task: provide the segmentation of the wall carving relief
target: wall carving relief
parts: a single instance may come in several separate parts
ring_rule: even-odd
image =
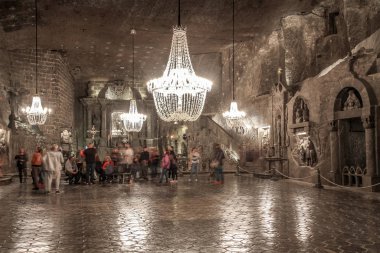
[[[112,124],[111,131],[111,135],[116,137],[119,136],[127,136],[128,134],[128,133],[125,129],[122,121],[120,117],[120,115],[124,112],[113,112],[111,117]]]
[[[309,136],[296,136],[295,138],[296,142],[292,152],[292,155],[296,162],[301,166],[307,166],[314,167],[317,163],[317,154],[315,146]]]
[[[361,108],[361,103],[359,99],[356,95],[353,89],[347,91],[348,95],[346,101],[344,102],[343,109],[344,111],[349,110]]]
[[[295,124],[309,121],[309,109],[307,104],[303,98],[299,97],[297,98],[296,98],[293,109],[293,124]]]
[[[6,130],[2,129],[0,129],[0,153],[4,153],[6,152],[8,147],[7,144],[7,134]]]
[[[335,101],[334,111],[348,111],[357,109],[362,108],[363,105],[361,96],[359,92],[354,88],[350,87],[345,87],[347,88],[342,89],[338,95]]]
[[[266,128],[260,128],[258,132],[258,134],[260,142],[260,155],[263,157],[267,157],[268,155],[269,150],[270,146],[270,128],[268,127]]]

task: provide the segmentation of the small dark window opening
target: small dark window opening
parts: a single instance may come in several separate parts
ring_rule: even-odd
[[[332,12],[334,13],[329,13],[328,17],[329,27],[329,34],[337,34],[337,24],[338,20],[339,12]]]

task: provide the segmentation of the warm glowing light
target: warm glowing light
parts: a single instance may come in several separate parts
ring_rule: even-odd
[[[129,113],[124,113],[120,115],[120,117],[123,121],[124,126],[127,132],[140,132],[142,128],[143,124],[143,123],[146,119],[147,116],[143,114],[138,113],[136,102],[135,100],[131,100],[130,103]]]
[[[160,118],[165,121],[194,121],[198,119],[203,110],[207,92],[211,90],[212,82],[204,78],[196,76],[191,63],[186,36],[186,29],[180,26],[173,27],[173,35],[171,49],[167,65],[162,77],[151,80],[147,83],[148,91],[153,94],[154,101],[157,112]]]
[[[27,108],[22,110],[26,113],[29,124],[34,125],[43,125],[46,121],[48,115],[51,111],[51,109],[47,108],[48,107],[43,108],[41,102],[41,98],[38,96],[34,96],[32,100],[32,104],[31,107],[25,107]]]

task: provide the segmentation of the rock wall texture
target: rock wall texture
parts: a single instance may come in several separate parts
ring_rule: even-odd
[[[31,155],[37,145],[41,145],[45,147],[54,143],[60,144],[60,133],[65,129],[72,129],[74,118],[74,102],[75,98],[73,80],[64,57],[60,53],[48,50],[38,50],[38,92],[42,100],[42,106],[51,108],[52,112],[48,117],[45,125],[39,126],[30,126],[27,122],[26,116],[23,113],[21,109],[31,105],[32,97],[35,93],[35,50],[14,50],[12,51],[3,51],[4,57],[1,57],[1,64],[9,66],[2,68],[0,75],[0,81],[4,89],[2,89],[1,100],[5,102],[1,109],[1,126],[6,129],[9,134],[9,138],[7,144],[9,151],[9,157],[12,158],[20,147],[25,147],[30,155]],[[11,112],[10,107],[14,110],[11,122],[9,119]],[[9,167],[6,171],[13,171]],[[12,166],[11,160],[9,166]]]
[[[279,28],[269,36],[251,41],[237,42],[235,46],[235,96],[239,109],[247,112],[247,117],[239,123],[245,128],[243,135],[239,129],[229,127],[221,115],[222,112],[228,110],[232,95],[232,51],[231,46],[222,50],[221,67],[221,103],[213,120],[219,124],[212,127],[225,129],[231,136],[224,140],[211,134],[212,138],[229,144],[240,152],[241,162],[247,166],[266,170],[268,165],[265,158],[270,154],[270,148],[274,146],[277,133],[275,115],[280,114],[282,146],[283,150],[277,152],[290,161],[288,166],[283,167],[284,172],[296,177],[310,176],[318,166],[324,176],[338,183],[344,165],[352,162],[342,150],[345,149],[342,145],[356,146],[359,156],[366,156],[365,132],[362,121],[368,114],[375,118],[375,149],[379,149],[378,117],[379,81],[379,62],[380,42],[379,1],[354,1],[332,0],[322,2],[310,13],[302,13],[283,17],[279,23]],[[358,85],[358,95],[363,92],[364,87],[370,91],[372,98],[371,109],[363,109],[362,115],[356,116],[350,121],[351,127],[358,129],[353,135],[357,136],[358,141],[355,145],[343,139],[340,140],[339,163],[334,165],[331,161],[332,157],[330,134],[331,122],[335,114],[334,104],[340,91],[349,89]],[[300,163],[299,157],[295,157],[301,144],[310,143],[315,149],[315,160],[310,165]],[[298,98],[302,98],[308,109],[308,120],[298,125],[293,121],[296,117],[294,107]],[[274,91],[280,81],[287,94],[283,100],[276,100]],[[376,168],[373,177],[379,176],[379,160],[376,155]],[[307,134],[301,138],[295,133],[301,130]],[[209,138],[198,145],[206,145]],[[345,130],[340,130],[343,137]],[[340,122],[343,127],[345,121]],[[277,163],[276,168],[281,169]],[[281,73],[277,74],[280,67]]]

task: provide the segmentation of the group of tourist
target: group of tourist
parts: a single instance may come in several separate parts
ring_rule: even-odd
[[[169,182],[176,183],[178,179],[178,163],[177,158],[172,146],[169,146],[161,157],[156,149],[149,151],[147,147],[135,153],[132,147],[127,143],[120,147],[112,150],[111,154],[105,156],[104,161],[100,161],[96,148],[91,142],[86,148],[79,151],[77,155],[70,154],[65,162],[62,152],[59,149],[58,145],[54,144],[44,155],[41,148],[37,147],[32,157],[31,162],[33,185],[33,190],[38,190],[44,187],[45,193],[50,193],[53,181],[55,181],[55,192],[60,193],[60,184],[62,168],[62,163],[69,184],[95,184],[96,176],[99,180],[99,183],[103,184],[114,181],[121,175],[128,177],[128,181],[132,182],[138,179],[148,180],[148,167],[151,171],[150,175],[152,180],[158,176],[159,169],[161,170],[158,184],[169,183]],[[210,163],[210,179],[214,178],[214,183],[219,184],[224,182],[223,171],[223,164],[224,154],[219,145],[216,145],[213,157]],[[188,158],[191,166],[189,181],[198,181],[198,174],[201,156],[197,148],[193,148]],[[21,148],[18,155],[15,156],[17,166],[19,174],[20,183],[25,182],[27,174],[26,170],[28,162],[28,157],[24,148]]]

